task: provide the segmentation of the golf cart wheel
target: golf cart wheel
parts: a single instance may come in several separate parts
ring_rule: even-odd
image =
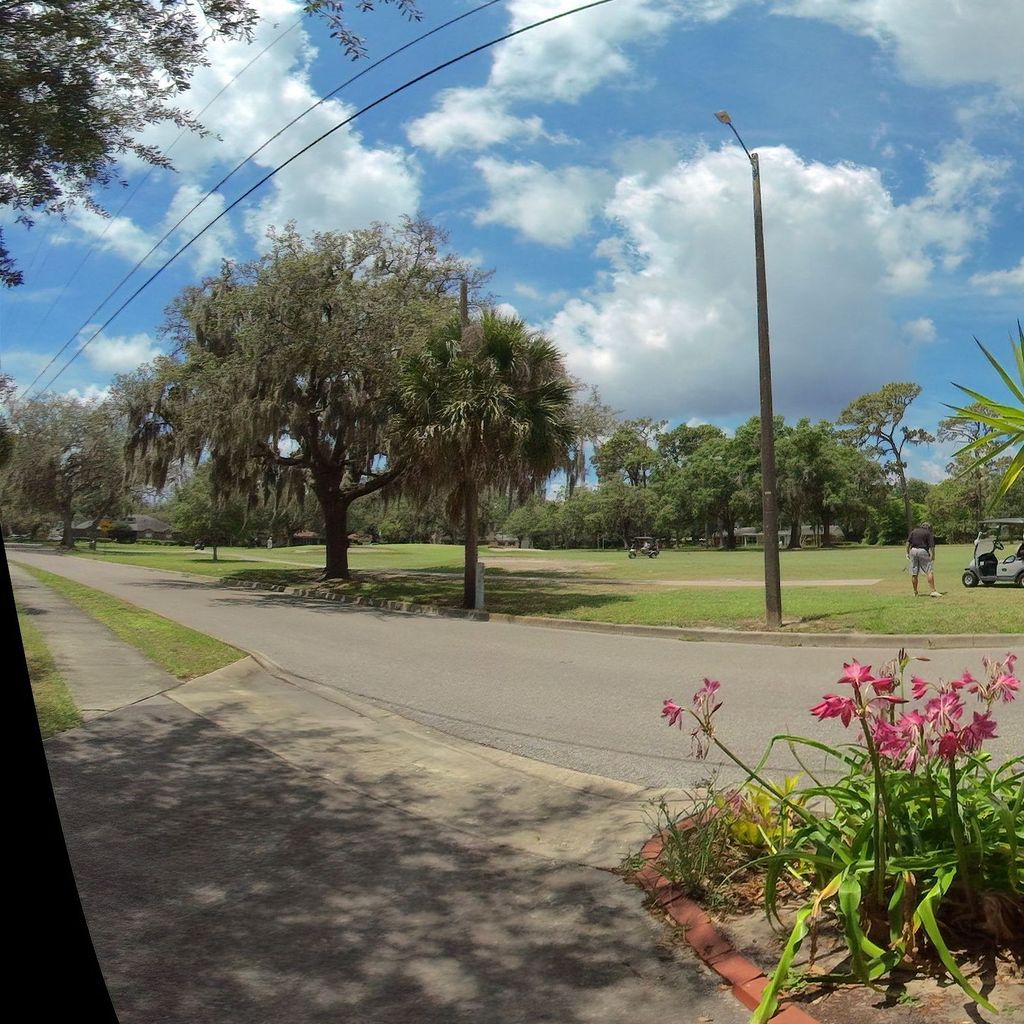
[[[631,559],[635,559],[637,556],[635,550],[630,549],[628,552],[628,557]]]
[[[1016,585],[1021,588],[1024,588],[1024,570],[1016,576]]]
[[[962,576],[962,582],[964,586],[970,588],[977,587],[980,581],[980,580],[977,574],[971,570],[965,570]]]
[[[654,551],[650,553],[650,557],[652,558],[656,558],[658,556],[659,552],[658,551]]]

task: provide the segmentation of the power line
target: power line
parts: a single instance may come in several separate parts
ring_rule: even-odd
[[[22,393],[23,398],[45,374],[61,355],[90,324],[103,308],[172,234],[216,192],[240,170],[291,127],[352,83],[400,53],[457,22],[502,1],[497,0],[488,1],[426,32],[377,60],[327,93],[286,124],[234,167],[214,185],[173,225],[162,235],[152,247],[128,272],[103,299],[51,358]],[[181,251],[172,256],[170,262],[177,258]],[[196,240],[197,234],[186,246]],[[157,273],[165,269],[166,263]],[[123,306],[114,315],[118,315]]]
[[[41,391],[51,386],[75,360],[143,290],[223,217],[278,173],[325,139],[366,113],[402,92],[465,59],[510,39],[563,18],[610,3],[613,0],[593,0],[590,2],[519,28],[466,51],[409,80],[360,109],[303,147],[286,160],[274,168],[238,197],[183,245],[137,288],[118,308],[76,351]]]

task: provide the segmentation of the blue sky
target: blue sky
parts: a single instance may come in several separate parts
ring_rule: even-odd
[[[494,271],[493,294],[559,343],[571,369],[625,415],[734,425],[757,411],[756,336],[749,164],[734,138],[712,115],[724,107],[761,162],[776,409],[788,417],[834,418],[849,400],[890,380],[915,380],[925,388],[909,420],[931,430],[957,396],[952,379],[997,393],[999,383],[972,342],[973,334],[1007,357],[1010,331],[1024,314],[1024,61],[1024,1],[1011,0],[613,0],[475,56],[394,98],[308,153],[222,221],[122,313],[51,386],[90,396],[161,349],[162,309],[181,288],[214,271],[223,257],[247,259],[259,252],[267,226],[294,219],[303,231],[341,229],[421,212],[449,231],[453,247]],[[77,338],[40,381],[43,385],[105,318],[172,249],[166,244],[101,313],[95,307],[171,224],[231,167],[297,113],[358,70],[295,0],[257,0],[264,17],[254,44],[217,43],[184,103],[198,112],[266,45],[274,45],[211,104],[201,118],[217,137],[176,139],[176,129],[152,131],[177,166],[147,177],[120,215],[107,222],[85,211],[8,233],[28,283],[0,294],[2,368],[24,387],[68,339]],[[562,0],[507,0],[472,16],[370,73],[286,133],[171,237],[175,248],[267,169],[364,104],[431,66],[508,30],[576,5]],[[374,59],[476,4],[462,0],[421,0],[423,22],[410,24],[388,8],[350,18]],[[937,480],[952,449],[936,444],[912,455],[912,473]],[[101,198],[115,212],[147,172],[128,162],[128,187]]]

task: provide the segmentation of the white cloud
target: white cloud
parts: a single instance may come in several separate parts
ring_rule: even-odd
[[[533,301],[548,304],[556,304],[565,302],[570,293],[564,289],[557,289],[553,291],[546,291],[526,282],[516,282],[512,289],[518,294]]]
[[[905,77],[914,83],[944,86],[971,83],[992,85],[1008,96],[1024,100],[1024,62],[1019,51],[1024,34],[1024,5],[1017,0],[774,0],[774,12],[824,20],[876,40],[882,46],[892,50]]]
[[[938,336],[935,325],[931,319],[923,317],[905,322],[902,326],[903,332],[908,339],[917,344],[928,344],[934,342]]]
[[[88,403],[99,403],[105,401],[110,395],[110,387],[101,387],[91,383],[81,388],[73,387],[66,390],[63,394],[76,400]]]
[[[634,68],[622,47],[639,40],[655,38],[667,28],[680,10],[678,6],[646,0],[635,0],[627,4],[613,4],[567,17],[510,40],[496,49],[488,84],[508,99],[540,99],[544,101],[574,102],[607,80],[622,77]],[[508,4],[512,30],[579,6],[578,0],[515,0]]]
[[[404,214],[414,214],[419,206],[420,193],[411,163],[399,149],[365,149],[353,134],[340,134],[319,147],[315,156],[306,164],[295,163],[275,178],[265,199],[245,214],[245,227],[253,237],[262,239],[270,225],[281,226],[293,219],[301,233],[332,230],[343,231],[366,225],[374,221],[395,222]]]
[[[566,351],[571,371],[600,388],[604,400],[626,412],[676,420],[695,416],[717,419],[745,413],[757,400],[757,359],[749,169],[736,146],[727,145],[716,151],[703,151],[658,178],[624,176],[604,212],[619,222],[619,234],[603,240],[596,249],[611,264],[590,292],[567,302],[547,327],[553,338]],[[939,263],[961,258],[984,225],[985,196],[971,195],[953,168],[962,156],[934,167],[926,195],[902,206],[894,202],[875,168],[805,162],[787,147],[761,148],[774,391],[779,412],[832,416],[851,398],[909,370],[913,347],[892,322],[887,292],[923,289]]]
[[[134,369],[141,364],[150,361],[158,355],[161,349],[147,332],[128,336],[108,336],[100,333],[89,345],[84,353],[91,364],[99,370],[115,373],[123,373]],[[89,335],[95,328],[86,328]]]
[[[502,316],[519,319],[521,318],[519,312],[515,306],[507,302],[503,302],[498,304],[494,307],[494,311]]]
[[[591,218],[612,191],[613,181],[608,172],[573,166],[550,171],[537,163],[509,163],[485,156],[476,162],[491,193],[489,205],[476,216],[476,224],[496,223],[511,227],[528,239],[555,246],[566,246],[589,229]]]
[[[518,101],[575,102],[608,81],[625,82],[635,71],[635,65],[626,54],[626,48],[641,42],[657,42],[676,18],[709,22],[725,16],[744,0],[634,0],[625,4],[613,4],[567,17],[510,40],[496,48],[487,82],[483,87],[450,89],[441,93],[437,108],[407,125],[409,141],[440,156],[457,149],[480,149],[513,139],[534,139],[543,133],[543,123],[538,116],[518,117],[508,109]],[[578,0],[512,0],[507,5],[513,30],[578,6]]]
[[[969,284],[989,295],[1017,294],[1024,295],[1024,256],[1015,267],[1004,270],[999,270],[983,273],[977,273],[971,276]]]
[[[71,209],[68,215],[68,225],[79,230],[100,250],[110,252],[134,263],[144,259],[153,247],[158,238],[137,224],[128,216],[104,217],[79,206]],[[60,232],[61,240],[67,240],[66,232]]]
[[[946,271],[958,268],[976,240],[985,234],[991,219],[991,210],[1000,194],[1001,183],[1011,168],[1010,162],[1000,158],[983,157],[970,145],[960,142],[945,147],[938,161],[929,166],[927,191],[905,205],[893,208],[880,224],[880,246],[890,259],[890,275],[885,287],[894,292],[910,292],[922,288],[937,263]]]
[[[197,70],[185,101],[195,113],[214,101],[200,119],[213,135],[202,137],[189,133],[177,140],[178,129],[169,123],[147,129],[142,139],[167,150],[184,183],[177,190],[168,227],[205,193],[208,187],[291,120],[319,101],[309,73],[316,52],[304,27],[288,32],[220,96],[216,96],[260,51],[279,36],[285,26],[300,17],[303,6],[295,0],[255,0],[254,5],[262,16],[253,43],[217,39],[208,46],[209,66]],[[261,243],[267,226],[294,219],[302,230],[345,230],[366,225],[375,219],[395,221],[403,214],[415,214],[420,202],[418,168],[400,148],[367,146],[353,126],[340,129],[277,175],[243,204],[245,228]],[[222,186],[182,228],[179,242],[206,223],[259,174],[265,173],[354,113],[354,108],[333,98],[322,103],[260,151],[244,174]],[[205,270],[238,247],[227,218],[196,244],[195,261]]]
[[[442,91],[437,109],[412,122],[406,129],[410,142],[439,156],[461,149],[483,149],[489,146],[514,139],[533,140],[542,134],[543,122],[539,116],[521,118],[508,113],[501,98],[496,92],[485,89],[459,88]]]

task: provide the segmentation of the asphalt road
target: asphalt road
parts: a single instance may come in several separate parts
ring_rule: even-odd
[[[833,648],[798,648],[681,641],[414,616],[232,589],[180,575],[12,546],[8,558],[73,578],[251,651],[261,652],[299,676],[372,700],[404,716],[462,738],[565,767],[648,786],[690,786],[708,776],[721,758],[700,762],[691,757],[688,730],[669,729],[660,718],[661,702],[668,697],[687,703],[706,675],[721,681],[724,705],[717,715],[718,736],[745,759],[756,760],[774,733],[794,732],[835,744],[854,737],[835,720],[819,724],[807,711],[827,692],[835,692],[843,661],[852,658],[878,666],[896,653],[885,645],[844,651]],[[982,650],[935,650],[908,671],[931,679],[956,677],[966,668],[980,676]],[[1001,758],[1024,750],[1024,700],[998,708],[999,737],[990,748]],[[799,770],[791,753],[782,745],[769,763],[777,772]],[[722,778],[735,777],[723,761]]]

